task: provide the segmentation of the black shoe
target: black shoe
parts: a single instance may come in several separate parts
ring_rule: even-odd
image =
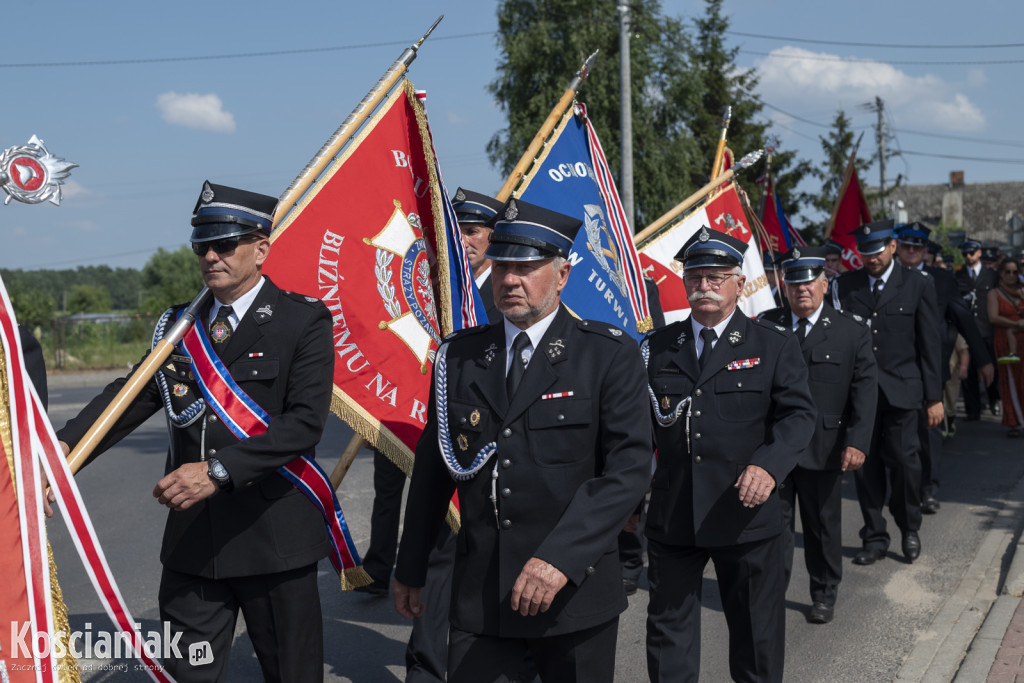
[[[389,590],[388,582],[384,581],[385,582],[374,580],[369,584],[353,588],[354,591],[368,594],[377,597],[388,595]]]
[[[990,409],[993,416],[997,417],[1001,416],[1001,405],[998,403],[996,403],[991,405]]]
[[[871,565],[880,560],[886,558],[886,550],[879,548],[872,549],[864,548],[856,554],[853,560],[853,564],[864,565]]]
[[[834,616],[834,606],[819,602],[814,602],[810,611],[807,617],[808,623],[819,624],[823,624],[831,622]]]
[[[622,580],[624,592],[626,596],[631,596],[637,593],[638,587],[637,581],[635,579],[625,578],[625,576]]]
[[[933,496],[926,496],[922,498],[921,509],[922,513],[927,514],[933,514],[937,513],[941,506],[937,498]]]
[[[909,562],[912,562],[920,556],[921,550],[921,543],[917,532],[913,531],[908,531],[903,535],[902,544],[903,554]]]

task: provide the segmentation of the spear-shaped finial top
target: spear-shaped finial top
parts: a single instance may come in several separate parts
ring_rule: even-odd
[[[417,50],[424,42],[443,19],[445,15],[442,14],[431,26],[426,32],[412,47],[412,49]]]
[[[764,153],[764,149],[757,149],[742,157],[740,160],[735,166],[735,170],[738,171],[747,168],[758,161]]]
[[[595,50],[585,61],[581,67],[579,73],[583,79],[587,77],[591,71],[597,55],[600,50]]]
[[[727,129],[731,120],[731,115],[732,109],[731,105],[727,105],[723,116],[722,125],[722,129]]]

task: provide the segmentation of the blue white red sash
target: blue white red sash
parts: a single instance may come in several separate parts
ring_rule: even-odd
[[[189,357],[201,392],[209,406],[239,440],[265,433],[272,417],[239,387],[214,350],[203,324],[199,323],[192,326],[183,339],[182,346]],[[311,457],[303,455],[278,469],[278,473],[296,486],[322,513],[333,548],[330,558],[341,578],[343,590],[368,584],[371,579],[360,566],[361,562],[330,479]]]

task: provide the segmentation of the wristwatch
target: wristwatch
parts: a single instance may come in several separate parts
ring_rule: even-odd
[[[208,460],[208,475],[213,482],[221,489],[227,489],[231,487],[231,479],[229,474],[223,464],[217,459],[212,458]]]

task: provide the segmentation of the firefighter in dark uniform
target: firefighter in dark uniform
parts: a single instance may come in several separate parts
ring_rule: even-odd
[[[970,311],[960,296],[953,273],[941,268],[925,265],[924,259],[929,243],[930,228],[918,222],[901,226],[896,230],[897,256],[902,266],[929,274],[935,289],[938,323],[936,333],[941,341],[940,365],[943,385],[950,379],[949,359],[952,354],[957,334],[964,336],[972,357],[978,359],[978,370],[986,385],[994,380],[994,368],[988,349],[975,324]],[[922,477],[921,494],[921,509],[924,514],[936,514],[940,508],[939,496],[942,437],[938,426],[928,428],[926,415],[922,414],[918,422],[918,434],[921,446]]]
[[[495,304],[491,276],[491,262],[486,256],[491,230],[488,223],[502,207],[502,202],[481,193],[466,190],[460,187],[452,199],[452,205],[456,213],[459,229],[469,262],[487,314],[487,322],[494,324],[500,323],[502,317]]]
[[[921,467],[918,421],[923,405],[929,428],[938,425],[943,416],[939,337],[935,289],[928,275],[901,266],[895,259],[894,224],[892,220],[881,220],[858,227],[854,233],[858,249],[864,261],[864,268],[842,274],[837,282],[837,292],[843,308],[864,318],[870,325],[874,352],[878,367],[878,399],[871,448],[864,466],[856,474],[857,493],[864,521],[860,534],[864,545],[853,560],[855,564],[869,565],[885,557],[890,541],[882,511],[889,491],[889,509],[902,535],[902,552],[909,563],[915,561],[922,550],[919,532],[921,524]]]
[[[266,681],[314,681],[323,679],[322,615],[317,585],[317,562],[329,554],[330,544],[321,512],[277,469],[306,453],[312,456],[328,417],[332,386],[333,348],[330,316],[322,301],[282,291],[260,272],[270,249],[269,237],[277,198],[206,182],[196,206],[191,240],[203,278],[215,299],[196,322],[209,328],[213,348],[241,389],[273,418],[264,433],[239,440],[203,401],[187,357],[178,349],[142,390],[97,449],[97,454],[113,445],[161,409],[167,413],[171,441],[165,474],[152,493],[169,511],[161,552],[163,567],[159,592],[160,616],[180,638],[181,659],[166,658],[163,665],[179,681],[225,681],[237,617],[240,608]],[[112,382],[57,434],[66,449],[77,444],[125,382],[125,378]],[[203,641],[211,643],[212,663],[195,666],[187,659],[188,646]],[[157,339],[183,306],[166,312],[157,327]]]
[[[703,571],[709,559],[714,562],[730,636],[730,673],[735,681],[782,681],[785,647],[784,524],[778,486],[787,477],[814,432],[815,411],[807,383],[807,372],[797,340],[786,328],[764,321],[753,321],[736,308],[745,280],[741,270],[745,242],[705,227],[696,233],[675,258],[684,262],[684,279],[692,316],[651,333],[641,345],[648,372],[658,463],[652,483],[647,523],[650,593],[647,627],[648,673],[652,681],[697,681],[700,673],[700,618]]]
[[[805,563],[809,575],[812,606],[807,618],[810,623],[828,623],[833,619],[838,587],[842,577],[842,476],[844,472],[857,470],[863,463],[870,444],[877,397],[877,372],[869,328],[859,316],[834,310],[826,297],[828,282],[825,267],[826,247],[800,247],[791,250],[782,258],[783,284],[789,306],[762,313],[760,317],[792,330],[800,341],[801,350],[809,371],[809,386],[818,414],[813,439],[780,489],[788,531],[786,547],[786,586],[791,575],[795,529],[795,504],[798,498],[803,533]]]
[[[976,326],[984,341],[988,352],[985,357],[975,357],[975,352],[971,352],[967,378],[963,384],[963,394],[967,421],[979,420],[982,407],[982,397],[979,379],[983,379],[981,369],[985,364],[987,358],[994,358],[994,328],[988,318],[987,305],[988,291],[998,286],[998,274],[992,269],[982,264],[983,249],[980,243],[974,240],[966,239],[958,246],[965,260],[965,264],[954,275],[961,295],[973,314]],[[998,382],[989,381],[985,400],[993,414],[998,414],[999,405]]]
[[[456,333],[437,352],[427,424],[417,448],[393,590],[397,612],[408,618],[418,613],[430,547],[444,519],[449,497],[458,489],[461,519],[452,585],[448,680],[479,682],[511,677],[529,652],[544,682],[613,680],[618,615],[626,608],[615,538],[648,487],[652,446],[647,420],[644,373],[635,342],[620,330],[605,323],[575,319],[559,301],[571,267],[566,260],[581,221],[512,198],[495,218],[487,258],[491,259],[496,304],[504,317],[501,324],[480,326]]]

